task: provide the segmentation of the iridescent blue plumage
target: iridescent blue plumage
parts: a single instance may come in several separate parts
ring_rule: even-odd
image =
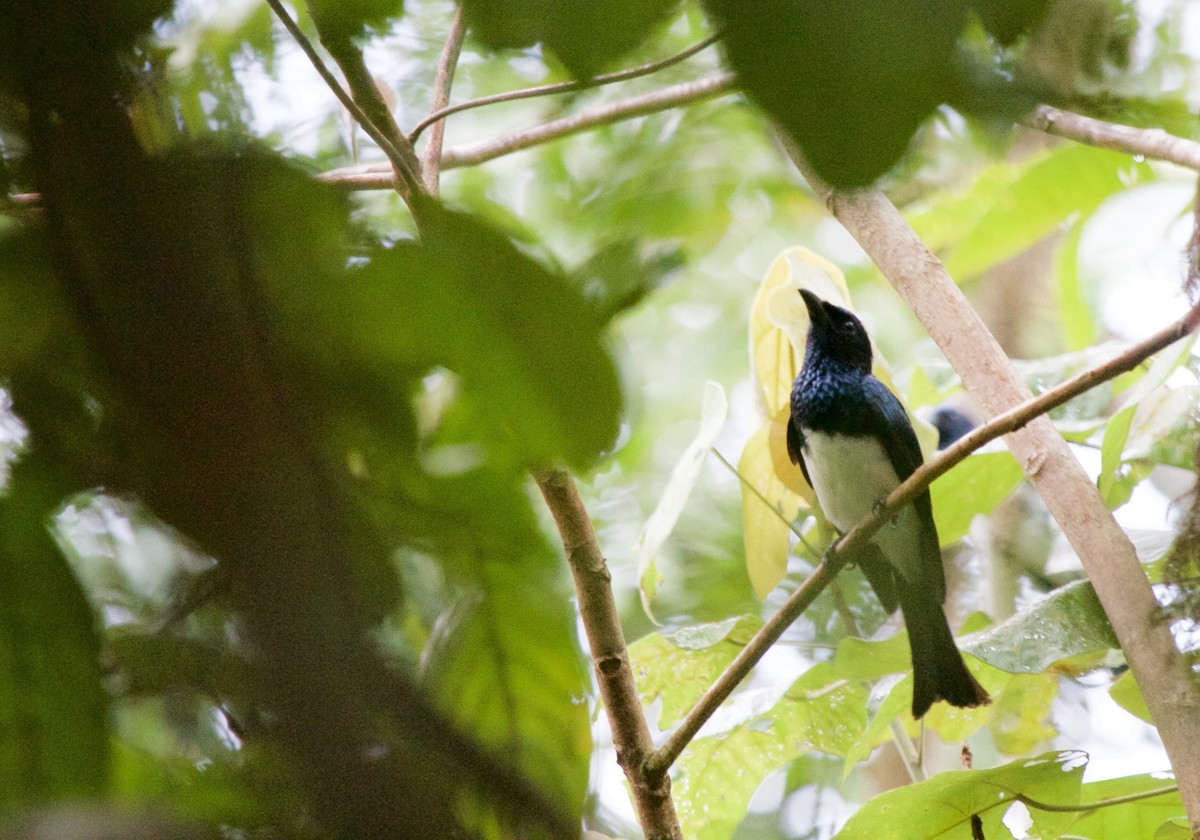
[[[801,467],[830,522],[845,533],[922,464],[922,457],[915,433],[900,401],[871,373],[871,345],[864,328],[853,314],[802,290],[811,321],[804,364],[793,388],[787,439],[789,454]],[[973,706],[988,702],[988,696],[966,669],[940,607],[945,597],[945,580],[929,494],[925,491],[878,533],[857,560],[886,610],[901,607],[908,625],[914,670],[913,715],[920,718],[939,697],[956,706]]]

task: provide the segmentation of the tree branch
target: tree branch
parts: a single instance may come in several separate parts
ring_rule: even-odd
[[[1080,559],[1115,632],[1149,708],[1174,769],[1194,831],[1200,832],[1200,750],[1200,696],[1190,668],[1178,649],[1129,538],[1118,525],[1088,477],[1048,418],[1038,417],[1009,435],[1007,444]],[[941,264],[882,193],[874,189],[834,191],[812,174],[796,148],[784,145],[833,214],[855,238],[913,310],[973,396],[990,415],[1002,415],[1030,398],[1030,393],[995,340]]]
[[[723,72],[703,79],[671,86],[650,93],[592,109],[500,138],[444,152],[441,159],[443,170],[482,163],[505,155],[587,130],[627,119],[709,99],[737,91],[733,74]],[[317,177],[321,180],[355,190],[388,189],[393,185],[384,178],[376,167],[331,170]]]
[[[462,6],[458,5],[439,60],[435,77],[432,110],[434,114],[445,108],[449,100],[450,90],[463,42],[465,31]],[[426,188],[435,197],[439,191],[441,159],[445,126],[444,122],[436,121],[430,134],[421,162],[422,174]],[[415,144],[416,131],[407,140]]]
[[[326,66],[313,45],[279,0],[266,0],[269,6],[308,58],[314,68],[339,101],[383,151],[391,163],[394,171],[392,178],[377,188],[397,189],[407,201],[412,195],[423,193],[423,188],[415,173],[419,166],[411,146],[397,127],[394,134],[403,141],[400,147],[395,145],[377,126],[351,95],[347,93]],[[385,111],[390,115],[371,81],[370,89]],[[355,82],[348,77],[353,91]],[[407,154],[400,150],[405,146]]]
[[[543,96],[586,90],[650,74],[683,61],[719,41],[720,34],[716,33],[678,53],[667,58],[615,72],[572,81],[538,86],[486,96],[449,106],[443,103],[413,128],[409,135],[410,141],[414,142],[426,128],[437,123],[454,114],[483,106]]]
[[[663,775],[651,779],[643,770],[646,757],[652,753],[653,745],[635,683],[611,585],[611,577],[586,510],[571,477],[566,471],[559,469],[535,473],[537,484],[555,520],[573,576],[581,614],[605,711],[609,719],[618,761],[629,783],[639,821],[647,840],[683,840],[670,792],[670,779]]]
[[[1108,122],[1055,108],[1047,105],[1041,105],[1028,117],[1022,121],[1024,125],[1051,134],[1091,145],[1157,160],[1167,161],[1193,169],[1200,169],[1200,143],[1170,134],[1160,129],[1144,129]]]
[[[781,635],[805,610],[842,568],[847,557],[873,537],[876,532],[937,479],[985,444],[1005,434],[1009,434],[1077,396],[1134,368],[1151,356],[1200,327],[1200,307],[1199,303],[1179,319],[1146,339],[1126,349],[1112,359],[1084,372],[980,425],[922,466],[890,494],[884,502],[827,550],[823,559],[810,576],[773,617],[754,636],[648,761],[646,772],[652,777],[665,772],[708,719]]]

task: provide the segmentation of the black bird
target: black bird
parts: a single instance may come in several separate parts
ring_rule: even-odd
[[[793,386],[787,444],[792,462],[799,464],[830,522],[844,534],[922,464],[922,456],[912,424],[898,399],[871,372],[872,348],[864,326],[851,312],[825,301],[808,290],[800,290],[811,319],[804,362]],[[988,703],[990,698],[966,668],[942,610],[946,586],[929,493],[925,491],[880,530],[856,559],[886,611],[901,607],[908,630],[914,675],[912,712],[915,719],[922,717],[939,698],[957,707],[973,707]]]

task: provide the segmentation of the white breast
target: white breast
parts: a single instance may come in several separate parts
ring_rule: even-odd
[[[859,522],[901,482],[882,446],[874,437],[854,437],[837,434],[832,435],[805,430],[804,461],[815,492],[827,518],[843,534]],[[917,573],[919,569],[919,523],[913,506],[908,506],[871,540],[882,549],[888,561],[903,572]]]

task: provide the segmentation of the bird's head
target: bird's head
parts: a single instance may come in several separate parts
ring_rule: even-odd
[[[851,312],[826,301],[807,289],[801,289],[800,293],[803,298],[810,317],[811,326],[808,335],[808,352],[816,350],[832,360],[851,365],[865,373],[870,372],[872,363],[872,351],[869,338],[860,320]]]

